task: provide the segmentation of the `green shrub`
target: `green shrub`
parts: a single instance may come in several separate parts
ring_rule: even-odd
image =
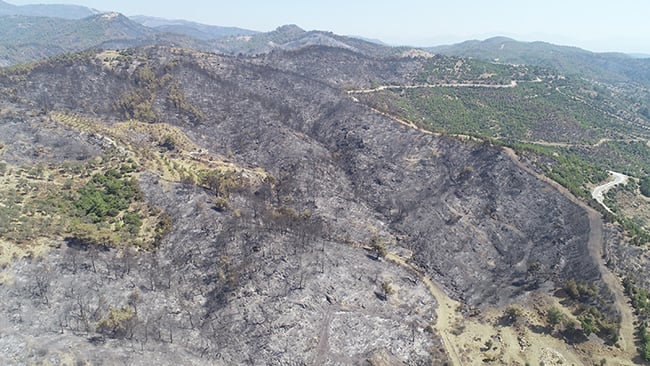
[[[556,307],[552,307],[548,310],[547,315],[547,320],[549,324],[553,327],[557,326],[558,325],[564,320],[565,316],[562,312],[561,310]]]
[[[120,172],[112,169],[103,174],[95,174],[91,180],[77,191],[78,196],[75,205],[81,215],[86,216],[93,222],[97,223],[103,221],[108,217],[115,217],[122,211],[128,208],[131,203],[142,198],[142,194],[135,179],[123,176]]]
[[[215,206],[215,209],[220,212],[227,210],[229,207],[229,202],[227,198],[217,196],[212,199],[213,202]]]
[[[642,194],[647,197],[650,197],[650,176],[646,176],[640,180],[639,188]]]
[[[142,220],[138,214],[134,212],[128,212],[126,213],[125,213],[122,220],[124,223],[129,233],[136,235],[138,234],[142,225]]]
[[[578,321],[580,322],[583,332],[586,335],[584,336],[588,336],[592,333],[598,333],[600,329],[598,327],[597,322],[593,315],[589,314],[582,314],[578,316]]]
[[[136,316],[134,309],[130,306],[124,306],[126,307],[119,308],[111,307],[107,316],[99,321],[96,326],[98,332],[114,338],[131,338],[132,336],[133,328],[135,324]]]
[[[370,245],[372,249],[375,254],[376,259],[382,258],[386,256],[387,255],[387,251],[385,243],[384,243],[378,235],[373,235],[372,239],[371,237]]]
[[[232,190],[242,185],[240,176],[239,176],[233,171],[212,170],[203,175],[201,179],[201,183],[213,191],[217,196],[226,196]]]

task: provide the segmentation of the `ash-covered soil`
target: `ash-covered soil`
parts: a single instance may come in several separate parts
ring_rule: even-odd
[[[107,122],[123,120],[136,113],[152,122],[173,123],[205,149],[240,166],[263,169],[274,177],[273,181],[232,191],[227,209],[217,208],[209,190],[189,183],[169,182],[151,173],[141,173],[139,183],[148,201],[171,215],[173,228],[154,251],[137,251],[127,248],[93,248],[73,240],[54,240],[52,250],[42,258],[24,259],[6,267],[2,275],[0,341],[5,364],[69,357],[93,363],[168,364],[361,364],[369,359],[387,360],[391,364],[442,364],[447,357],[440,339],[434,330],[436,302],[417,275],[393,263],[377,259],[365,248],[375,236],[387,244],[389,251],[413,251],[413,263],[466,305],[506,304],[529,291],[554,288],[570,277],[590,282],[600,278],[596,262],[588,253],[589,222],[585,211],[545,183],[517,167],[501,148],[487,143],[432,136],[404,126],[357,103],[318,75],[302,76],[316,64],[312,58],[296,73],[276,68],[277,63],[159,48],[138,49],[110,66],[90,55],[40,64],[28,71],[0,76],[0,89],[5,105],[44,113],[55,111],[75,113]],[[0,158],[17,163],[30,159],[25,147],[41,143],[52,161],[90,159],[103,153],[102,139],[53,124],[48,118],[6,112],[0,120],[4,150]],[[134,310],[122,328],[108,335],[98,333],[98,325],[114,308]],[[418,68],[417,59],[411,59],[394,70],[396,81]],[[130,109],[125,97],[144,103],[145,111]],[[386,295],[382,285],[388,283],[395,293]]]

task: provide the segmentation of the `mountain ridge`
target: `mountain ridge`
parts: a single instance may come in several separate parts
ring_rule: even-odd
[[[96,14],[101,13],[97,10],[93,9],[84,6],[63,4],[42,4],[14,5],[1,0],[0,1],[0,15],[20,15],[29,16],[52,17],[56,17],[66,19],[79,19]]]
[[[203,24],[195,22],[179,19],[169,19],[157,17],[139,16],[130,16],[129,18],[145,26],[164,32],[178,33],[193,37],[205,41],[231,36],[243,36],[256,34],[260,32],[236,27],[227,27]]]
[[[494,37],[483,40],[472,40],[450,45],[425,48],[429,51],[442,54],[477,58],[482,60],[515,64],[526,64],[553,68],[567,74],[584,76],[596,80],[610,82],[632,81],[646,84],[650,83],[650,61],[643,59],[634,58],[626,54],[613,52],[598,53],[571,46],[563,46],[541,41],[523,42],[506,37]]]
[[[227,54],[262,54],[277,50],[292,50],[310,46],[326,46],[344,48],[371,55],[381,57],[400,54],[410,48],[395,48],[323,31],[306,31],[295,25],[285,25],[266,33],[252,33],[246,30],[207,26],[196,23],[183,23],[180,28],[163,26],[150,28],[117,12],[95,14],[81,19],[68,19],[14,15],[1,16],[0,31],[0,66],[8,66],[27,62],[71,52],[78,52],[94,48],[117,49],[150,45],[162,45],[193,49],[208,52],[219,52]]]

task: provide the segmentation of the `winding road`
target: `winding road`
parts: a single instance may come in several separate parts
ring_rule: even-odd
[[[629,177],[626,175],[612,171],[609,171],[609,173],[614,179],[602,185],[595,187],[592,191],[592,197],[608,211],[608,212],[613,213],[610,208],[605,205],[604,200],[604,195],[612,188],[617,185],[622,184],[624,185],[628,183]]]
[[[508,84],[491,84],[469,83],[450,83],[428,84],[404,85],[385,85],[379,86],[375,88],[368,89],[350,90],[346,92],[349,94],[364,94],[378,92],[383,90],[398,89],[414,89],[427,88],[450,87],[469,87],[492,88],[513,88],[517,86],[519,82],[513,80]]]

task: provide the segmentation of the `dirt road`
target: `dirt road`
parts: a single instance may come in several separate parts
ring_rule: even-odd
[[[565,188],[553,180],[534,171],[529,167],[520,161],[514,150],[508,148],[504,148],[506,152],[517,166],[540,179],[553,187],[567,198],[585,210],[588,215],[590,227],[590,233],[588,243],[588,248],[592,257],[596,259],[603,282],[607,285],[614,295],[615,299],[615,305],[621,315],[621,326],[619,343],[623,351],[632,359],[636,353],[636,347],[634,341],[634,324],[635,316],[626,296],[625,296],[623,287],[619,278],[608,269],[603,258],[603,247],[604,249],[602,226],[602,218],[601,214],[577,198]],[[633,364],[626,360],[616,360],[622,364]],[[622,178],[616,177],[615,182]]]
[[[625,358],[614,358],[610,360],[620,365],[633,365],[632,359],[636,356],[636,348],[634,334],[634,326],[635,316],[626,296],[619,278],[608,269],[603,258],[603,251],[604,247],[602,225],[603,221],[601,214],[576,197],[569,191],[558,183],[532,169],[521,161],[513,149],[504,147],[504,151],[519,168],[534,176],[538,179],[545,182],[571,201],[586,211],[589,219],[590,231],[587,245],[590,255],[596,260],[602,280],[613,293],[615,305],[621,315],[621,324],[619,344]],[[452,310],[457,302],[451,299],[434,283],[429,280],[427,284],[431,292],[439,303],[438,316],[436,328],[443,339],[448,354],[453,365],[462,365],[461,360],[455,344],[450,339],[450,325],[456,320],[458,315]],[[374,110],[377,112],[407,127],[416,129],[427,134],[433,133],[420,128],[409,121]],[[411,267],[401,257],[389,256],[388,258],[402,265]],[[615,182],[621,179],[616,177]]]
[[[419,275],[420,279],[424,282],[428,290],[434,297],[438,303],[438,307],[436,311],[436,320],[435,329],[442,338],[444,346],[450,359],[452,365],[462,365],[461,359],[455,343],[452,340],[450,334],[453,328],[455,322],[462,320],[462,316],[456,311],[460,307],[460,303],[450,298],[439,285],[433,281],[419,268],[407,262],[407,258],[401,257],[393,253],[388,253],[385,258],[403,267],[410,270],[414,273]]]
[[[405,85],[385,85],[379,86],[375,88],[368,89],[350,90],[346,92],[349,94],[364,94],[377,92],[385,90],[396,89],[417,89],[426,88],[449,87],[468,87],[491,88],[512,88],[518,85],[517,81],[513,80],[508,84],[489,84],[467,83],[451,83],[429,84]]]

